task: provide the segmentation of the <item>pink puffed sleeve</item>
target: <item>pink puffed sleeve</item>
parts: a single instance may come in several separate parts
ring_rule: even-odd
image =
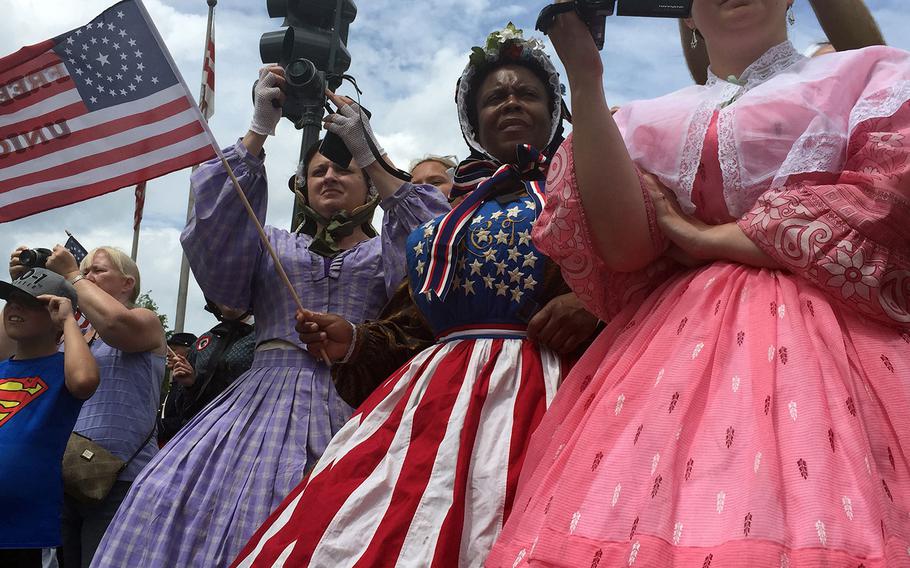
[[[588,221],[583,208],[576,180],[571,134],[551,159],[546,186],[547,201],[544,210],[536,222],[532,234],[535,245],[560,266],[564,279],[590,312],[607,321],[617,314],[627,303],[640,302],[676,265],[665,259],[659,259],[644,269],[630,273],[620,273],[609,270],[598,255]],[[658,227],[654,207],[648,192],[642,184],[642,192],[646,207],[650,234],[657,250],[665,250],[668,243]]]
[[[816,176],[804,175],[779,189],[766,192],[752,209],[738,223],[744,232],[769,255],[798,275],[814,283],[838,303],[882,322],[899,325],[910,325],[910,103],[904,103],[894,116],[865,121],[856,127],[850,137],[844,171],[821,184]]]

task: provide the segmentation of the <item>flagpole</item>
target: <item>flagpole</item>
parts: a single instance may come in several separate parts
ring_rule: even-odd
[[[131,259],[135,262],[137,262],[139,239],[139,234],[144,206],[145,192],[146,182],[144,181],[138,184],[135,189],[134,220],[134,228],[131,255]]]
[[[139,239],[139,226],[137,225],[134,229],[133,236],[131,252],[131,258],[133,262],[137,262],[138,247]]]
[[[187,256],[182,253],[174,328],[174,332],[184,332],[189,274],[189,266]],[[209,7],[203,64],[203,73],[205,73],[206,60],[208,56],[209,43],[212,32],[214,9],[218,0],[206,0]],[[193,210],[194,202],[192,187],[190,187],[186,216],[186,222],[189,222]],[[205,94],[206,82],[202,81],[200,88],[199,103],[205,105]],[[202,112],[203,119],[207,122],[206,113]],[[199,166],[194,166],[193,171]]]

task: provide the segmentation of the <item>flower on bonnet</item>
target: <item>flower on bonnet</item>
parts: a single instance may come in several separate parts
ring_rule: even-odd
[[[536,51],[544,51],[544,43],[536,38],[524,39],[522,29],[517,27],[510,21],[504,29],[493,32],[488,36],[485,47],[474,46],[470,58],[471,63],[478,66],[496,59],[502,55],[517,59]]]

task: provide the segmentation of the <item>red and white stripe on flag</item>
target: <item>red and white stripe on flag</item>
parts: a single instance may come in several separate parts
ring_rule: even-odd
[[[89,332],[91,328],[91,324],[82,312],[78,308],[74,310],[74,317],[83,335]]]
[[[214,115],[215,73],[215,54],[214,31],[214,21],[212,21],[208,35],[203,66],[202,88],[203,98],[200,102],[199,106],[206,120],[210,119]]]
[[[164,44],[139,0],[124,0],[111,7],[86,25],[0,59],[0,223],[98,196],[202,162],[215,155],[212,139]]]

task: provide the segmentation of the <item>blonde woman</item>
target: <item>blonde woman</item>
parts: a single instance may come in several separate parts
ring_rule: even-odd
[[[79,265],[67,248],[57,245],[47,261],[47,268],[61,274],[73,284],[78,294],[78,306],[92,326],[86,338],[100,369],[101,383],[94,395],[83,404],[74,431],[88,437],[125,461],[138,452],[119,477],[107,498],[98,505],[86,505],[66,497],[63,515],[63,556],[66,567],[88,566],[105,531],[135,477],[154,455],[157,446],[152,436],[165,364],[166,348],[164,331],[156,313],[134,305],[140,291],[140,274],[136,263],[124,252],[114,247],[104,246],[92,250]],[[26,248],[21,246],[12,256],[10,266],[11,276],[25,269],[18,261],[19,252]]]

